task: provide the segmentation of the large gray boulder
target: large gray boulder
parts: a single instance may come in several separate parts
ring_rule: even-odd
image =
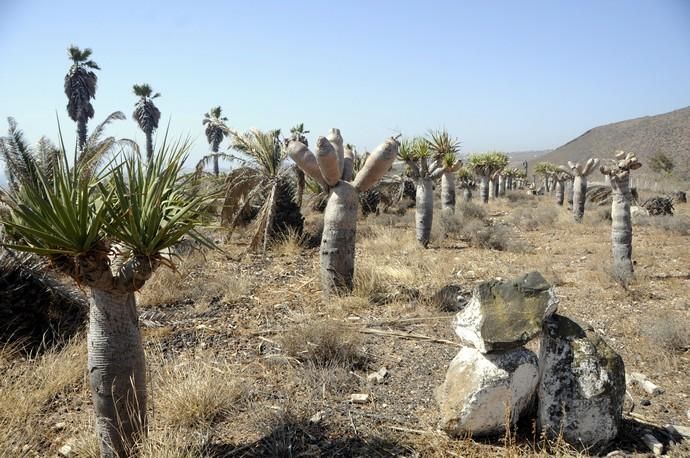
[[[549,436],[562,435],[566,442],[581,449],[597,450],[616,437],[621,422],[625,390],[625,370],[622,358],[588,325],[581,325],[564,316],[554,315],[544,323],[544,333],[541,341],[539,358],[540,380],[538,391],[538,427]]]
[[[524,411],[531,405],[538,382],[538,363],[536,355],[527,349],[521,348],[499,353],[483,354],[474,348],[464,347],[451,362],[444,382],[436,391],[436,398],[440,408],[441,418],[440,427],[451,436],[463,436],[469,433],[476,436],[497,434],[503,432],[507,423],[515,424]]]
[[[541,332],[544,319],[555,312],[558,302],[552,287],[539,273],[535,271],[510,280],[491,280],[481,283],[475,287],[472,298],[466,307],[456,315],[454,323],[455,332],[463,343],[470,345],[484,353],[507,350],[519,347],[530,340]]]

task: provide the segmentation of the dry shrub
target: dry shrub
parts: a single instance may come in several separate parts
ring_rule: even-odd
[[[690,217],[683,215],[677,215],[675,216],[640,216],[635,218],[634,223],[636,225],[645,226],[649,226],[661,229],[667,232],[682,235],[690,235]]]
[[[154,409],[156,422],[167,426],[192,428],[207,427],[221,420],[240,406],[247,396],[248,391],[244,381],[234,378],[231,369],[225,366],[212,366],[202,361],[190,361],[186,362],[168,361],[154,376]]]
[[[283,256],[294,256],[299,255],[308,237],[306,234],[301,233],[294,228],[288,228],[285,233],[281,234],[274,242],[271,248],[274,253]]]
[[[655,344],[668,351],[673,352],[683,352],[690,348],[690,324],[684,316],[657,316],[652,319],[643,331],[646,336]]]
[[[511,204],[524,205],[534,206],[539,202],[536,196],[528,193],[525,191],[512,191],[506,193],[505,197]]]
[[[337,366],[348,368],[358,368],[366,366],[366,358],[361,349],[361,341],[358,335],[341,324],[334,321],[320,321],[301,324],[293,328],[285,334],[281,342],[282,349],[288,355],[304,363],[318,367],[327,368]]]
[[[139,292],[138,304],[142,307],[191,301],[198,304],[208,303],[218,301],[232,303],[237,301],[251,292],[252,285],[249,277],[240,273],[229,272],[226,265],[206,258],[200,252],[195,252],[190,255],[181,259],[176,271],[165,268],[159,268],[152,277]]]
[[[527,231],[534,231],[541,227],[552,227],[558,219],[559,215],[558,209],[550,206],[546,207],[526,208],[516,208],[512,211],[509,219],[511,223]]]
[[[485,208],[479,205],[472,202],[463,201],[458,205],[456,210],[457,212],[456,214],[463,219],[471,219],[486,220],[487,214]]]

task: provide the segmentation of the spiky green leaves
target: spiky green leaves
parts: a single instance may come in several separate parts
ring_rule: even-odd
[[[283,163],[287,156],[286,150],[281,146],[280,137],[280,130],[262,131],[257,129],[253,129],[247,132],[241,133],[231,131],[232,148],[250,157],[262,174],[269,176],[277,176],[281,171]]]
[[[476,175],[482,177],[490,177],[497,172],[502,170],[509,164],[509,159],[506,154],[498,152],[488,152],[486,153],[470,155],[466,163],[467,167]]]

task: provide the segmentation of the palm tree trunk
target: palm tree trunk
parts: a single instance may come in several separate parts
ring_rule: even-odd
[[[153,156],[152,134],[152,131],[148,131],[145,133],[146,137],[146,147],[147,159],[149,162],[152,160]]]
[[[488,203],[491,186],[490,180],[488,176],[481,176],[480,187],[480,199],[484,205]]]
[[[444,172],[441,179],[441,189],[442,207],[443,211],[447,211],[453,214],[455,213],[456,196],[455,185],[455,174],[452,172]]]
[[[83,149],[86,143],[87,135],[87,118],[83,117],[80,117],[77,123],[78,143],[78,149],[81,150]]]
[[[267,214],[263,237],[263,252],[265,253],[267,249],[269,241],[271,240],[273,236],[272,232],[273,228],[273,222],[276,212],[276,200],[277,188],[278,184],[276,180],[272,186],[269,196],[268,206],[268,210]]]
[[[212,145],[212,153],[214,154],[213,161],[213,170],[214,176],[218,177],[219,175],[219,162],[217,154],[219,149],[219,143],[218,143],[214,141]]]
[[[573,214],[575,222],[581,223],[583,218],[585,207],[586,194],[587,186],[587,176],[576,175],[574,180],[573,189]]]
[[[115,293],[92,288],[91,295],[89,328],[87,340],[88,350],[88,370],[96,416],[96,428],[100,443],[101,457],[109,458],[131,456],[131,449],[146,432],[146,404],[147,400],[145,362],[145,358],[140,334],[134,292]]]
[[[305,180],[305,174],[303,170],[296,165],[295,170],[297,178],[297,195],[296,201],[297,205],[301,208],[302,204],[306,181]]]
[[[556,201],[557,205],[562,206],[564,202],[564,182],[560,180],[556,181]]]
[[[467,202],[471,201],[472,197],[472,192],[470,188],[464,188],[463,193],[463,198],[465,202]]]
[[[417,240],[422,246],[426,248],[430,240],[433,217],[433,184],[431,178],[420,178],[417,183],[416,188],[416,206],[415,210],[416,230],[416,236]]]
[[[324,224],[320,252],[320,273],[323,293],[326,295],[350,292],[353,286],[356,228],[358,204],[358,193],[350,182],[341,181],[332,188],[324,214]]]
[[[499,175],[498,178],[498,195],[501,196],[505,196],[506,190],[506,179],[503,175]]]
[[[610,179],[612,190],[612,207],[611,211],[612,223],[612,248],[614,273],[623,278],[629,278],[633,274],[632,253],[632,224],[630,208],[630,202],[627,196],[629,193],[629,175],[626,173],[625,177],[619,178],[615,176]]]

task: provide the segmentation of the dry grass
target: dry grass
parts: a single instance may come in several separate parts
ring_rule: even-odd
[[[283,234],[275,241],[271,247],[272,252],[278,255],[288,257],[293,257],[300,254],[307,239],[307,235],[298,233],[294,228],[289,228],[286,233]]]
[[[218,262],[217,258],[211,258],[196,250],[189,255],[181,258],[175,271],[165,268],[158,269],[151,278],[139,292],[138,297],[138,305],[143,308],[163,304],[173,304],[187,301],[200,305],[218,301],[228,303],[234,303],[250,293],[253,286],[249,277],[244,274],[237,272],[226,264]]]
[[[663,349],[673,353],[681,353],[690,349],[690,325],[684,313],[676,313],[671,316],[660,316],[652,317],[643,331],[646,336],[656,345]]]
[[[342,323],[331,321],[320,321],[297,325],[286,333],[281,340],[281,346],[284,353],[302,362],[321,368],[341,367],[350,368],[362,367],[366,365],[366,358],[361,349],[361,340],[359,336],[344,327]]]

